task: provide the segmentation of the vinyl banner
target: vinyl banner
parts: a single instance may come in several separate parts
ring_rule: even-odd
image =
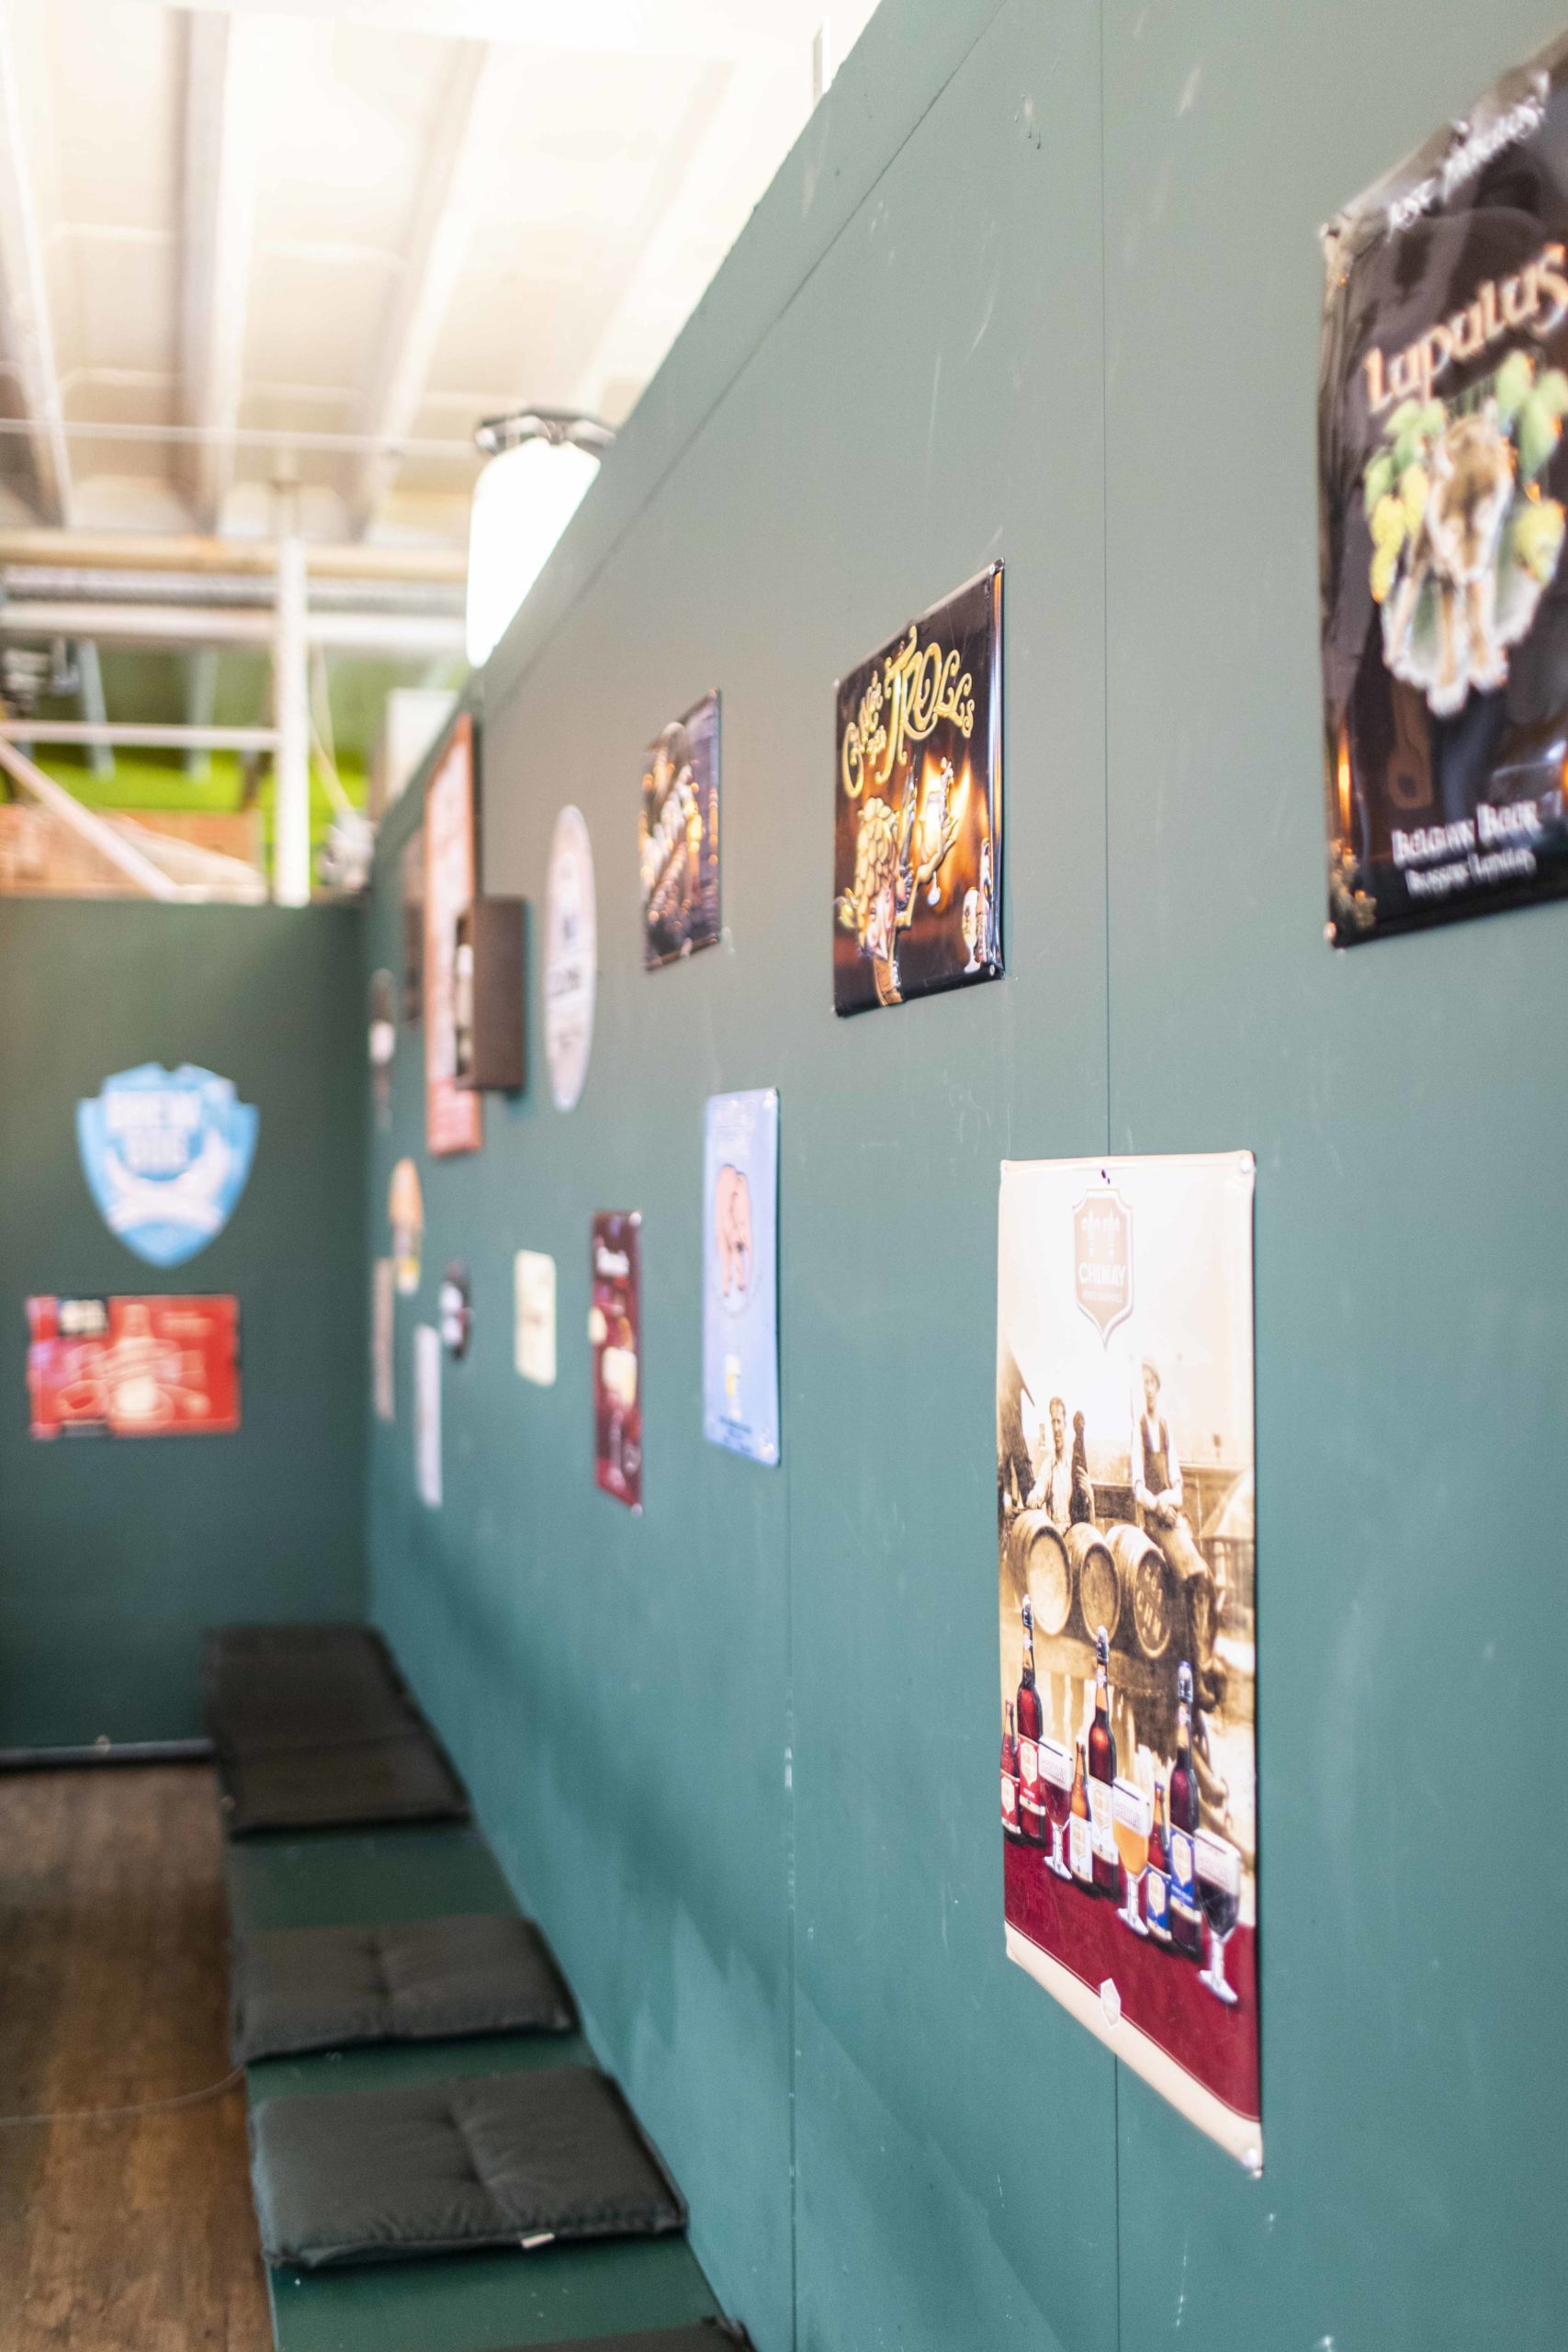
[[[719,933],[719,696],[712,692],[681,718],[665,726],[645,753],[641,786],[638,841],[645,966],[650,969],[717,942]]]
[[[838,683],[836,693],[833,980],[835,1011],[842,1014],[901,1002],[911,996],[996,978],[1001,976],[1001,565],[996,564],[918,619]]]
[[[1562,792],[1568,741],[1568,578],[1562,568],[1568,458],[1561,442],[1568,387],[1568,42],[1561,38],[1337,216],[1325,232],[1326,277],[1320,379],[1322,609],[1331,937],[1338,945],[1562,894],[1568,888],[1568,828]]]
[[[772,1465],[779,1461],[777,1274],[778,1095],[772,1089],[709,1098],[707,1105],[704,1192],[704,1379],[705,1434],[709,1441]]]
[[[1007,1951],[1011,1958],[1170,2102],[1254,2172],[1261,2167],[1257,1967],[1252,1158],[1235,1155],[1003,1164],[998,1252],[998,1437],[1002,1815]]]
[[[637,1512],[641,1512],[640,1272],[639,1255],[640,1216],[637,1212],[596,1213],[592,1227],[592,1287],[589,1323],[593,1401],[595,1480],[600,1488]]]
[[[482,1096],[456,1085],[456,937],[458,917],[469,908],[476,892],[474,735],[471,719],[465,714],[457,720],[427,790],[424,827],[425,854],[423,972],[427,1144],[432,1154],[447,1155],[479,1149],[483,1136]]]
[[[240,1429],[239,1308],[234,1296],[33,1296],[27,1301],[29,1338],[28,1366],[31,1436],[37,1440],[88,1433],[122,1437],[235,1432]]]

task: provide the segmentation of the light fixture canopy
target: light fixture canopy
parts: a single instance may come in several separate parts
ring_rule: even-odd
[[[487,659],[536,581],[598,470],[600,460],[615,437],[611,429],[589,416],[532,409],[481,422],[474,437],[489,460],[476,485],[471,505],[466,632],[468,661],[477,668]]]

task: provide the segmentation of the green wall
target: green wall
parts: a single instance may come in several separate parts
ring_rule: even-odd
[[[365,1007],[360,911],[0,899],[0,1259],[6,1343],[0,1347],[0,1747],[186,1737],[202,1729],[195,1668],[202,1627],[231,1619],[356,1617],[363,1608],[363,1440],[367,1359],[362,1300]],[[241,1303],[243,1427],[235,1436],[33,1442],[28,1437],[25,1296],[45,1293],[233,1292]],[[108,1232],[88,1193],[77,1155],[74,1107],[110,1074],[149,1060],[212,1068],[261,1112],[256,1154],[247,1188],[223,1233],[181,1268],[150,1267]]]
[[[1559,1492],[1568,1224],[1559,1209],[1568,918],[1546,908],[1337,957],[1324,946],[1314,458],[1320,220],[1554,28],[1551,10],[1175,0],[887,0],[647,397],[486,679],[485,880],[540,904],[555,811],[576,799],[591,822],[600,884],[599,1030],[581,1107],[558,1116],[544,1086],[536,947],[529,1093],[492,1106],[482,1156],[423,1169],[429,1229],[422,1297],[398,1307],[399,1424],[372,1439],[372,1599],[461,1762],[508,1870],[563,1953],[592,2026],[690,2194],[696,2249],[765,2352],[1545,2352],[1562,2343],[1568,2258],[1557,2222],[1567,2073],[1553,2011],[1568,1906],[1556,1870],[1555,1702],[1568,1618]],[[1002,1157],[1250,1147],[1257,1154],[1265,2177],[1251,2182],[1004,1962],[998,1824],[992,1404],[997,1165]],[[999,553],[1007,568],[1007,981],[843,1023],[829,1012],[833,678],[910,616]],[[784,1466],[770,1474],[701,1442],[698,1267],[702,1103],[711,1091],[781,1088]],[[638,964],[634,825],[640,745],[710,684],[724,689],[724,945],[651,977]],[[597,1206],[643,1212],[645,1517],[633,1521],[592,1489],[586,1336],[588,1218]],[[469,1263],[478,1318],[471,1357],[445,1374],[446,1508],[413,1498],[410,1336],[450,1254]],[[542,1393],[512,1371],[511,1256],[526,1245],[560,1263],[560,1379]],[[392,1157],[422,1147],[418,1038],[406,1035],[369,1193],[378,1251]],[[412,806],[385,842],[370,953],[396,961],[396,854]]]

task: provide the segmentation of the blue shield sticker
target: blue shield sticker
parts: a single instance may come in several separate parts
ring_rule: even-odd
[[[253,1161],[259,1121],[257,1109],[239,1102],[232,1082],[202,1069],[185,1064],[174,1071],[152,1063],[107,1078],[97,1097],[76,1105],[79,1152],[89,1190],[110,1230],[144,1261],[163,1268],[180,1264],[198,1252],[222,1230],[243,1192]]]

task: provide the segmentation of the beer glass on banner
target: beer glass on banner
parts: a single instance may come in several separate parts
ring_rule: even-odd
[[[1130,1930],[1141,1938],[1148,1934],[1139,1908],[1139,1884],[1147,1863],[1154,1809],[1147,1792],[1134,1783],[1120,1777],[1112,1786],[1112,1824],[1114,1838],[1126,1880],[1125,1904],[1118,1915]]]
[[[1210,1928],[1211,1956],[1209,1967],[1200,1973],[1200,1981],[1225,2006],[1235,2006],[1239,1997],[1226,1982],[1224,1970],[1224,1947],[1237,1921],[1241,1883],[1241,1856],[1235,1846],[1201,1829],[1195,1837],[1195,1875],[1200,1901]]]
[[[1043,1737],[1038,1741],[1039,1772],[1043,1786],[1046,1808],[1053,1834],[1053,1849],[1045,1864],[1059,1879],[1069,1880],[1072,1872],[1063,1858],[1063,1835],[1070,1811],[1074,1772],[1074,1758],[1064,1747]]]

